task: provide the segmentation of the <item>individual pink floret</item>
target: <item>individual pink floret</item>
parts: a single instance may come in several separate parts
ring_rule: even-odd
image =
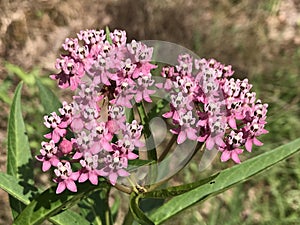
[[[54,178],[54,182],[58,183],[57,189],[56,190],[56,194],[59,194],[63,192],[66,188],[71,191],[73,192],[77,192],[77,187],[75,183],[79,176],[79,172],[73,172],[71,168],[71,166],[69,162],[64,162],[66,163],[59,162],[57,165],[57,169],[54,170],[55,175],[58,177]]]

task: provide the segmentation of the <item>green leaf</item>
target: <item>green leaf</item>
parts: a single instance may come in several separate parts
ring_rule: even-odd
[[[11,175],[9,175],[5,173],[0,172],[0,180],[1,180],[0,184],[0,188],[7,192],[8,194],[26,205],[30,203],[30,197],[31,197],[29,193],[25,194],[23,193],[25,188],[18,183],[22,181],[20,180]]]
[[[37,72],[35,70],[29,73],[27,73],[22,69],[18,66],[7,62],[6,64],[5,62],[5,67],[7,70],[7,71],[16,75],[27,84],[29,85],[33,85],[35,82],[34,77]]]
[[[77,187],[78,191],[75,193],[67,190],[60,194],[55,193],[57,187],[52,187],[48,189],[42,193],[29,204],[16,219],[14,223],[16,225],[32,225],[39,224],[50,217],[58,213],[62,210],[69,208],[79,202],[81,199],[95,191],[99,190],[105,187],[108,184],[105,182],[101,182],[96,186],[86,183],[78,184]]]
[[[29,194],[24,194],[24,187],[19,184],[22,181],[10,175],[0,172],[0,188],[7,192],[8,194],[23,203],[27,205],[30,204],[30,199],[33,197]],[[76,213],[69,210],[67,210],[48,219],[55,224],[60,225],[69,225],[78,224],[89,225],[90,223]]]
[[[48,114],[52,112],[58,112],[58,107],[59,109],[62,105],[57,96],[47,87],[43,85],[41,81],[37,78],[36,79],[36,83],[38,87],[39,91],[39,95],[41,103],[43,106],[46,114]]]
[[[12,104],[12,100],[10,96],[9,95],[9,91],[8,91],[11,85],[11,82],[5,81],[3,81],[0,86],[0,100],[1,100],[10,105]]]
[[[253,176],[260,172],[264,171],[270,167],[292,155],[296,153],[300,148],[300,139],[297,139],[289,143],[250,159],[240,164],[227,169],[220,172],[216,178],[215,176],[214,182],[207,183],[186,193],[173,198],[166,203],[156,211],[150,215],[150,219],[154,221],[156,225],[162,223],[176,214],[195,204],[203,201],[210,197],[214,196],[224,191],[237,184],[245,181],[249,179]]]
[[[48,220],[57,225],[77,225],[75,224],[82,225],[90,225],[90,222],[85,219],[77,213],[70,210],[66,211],[64,211],[59,214],[55,215]]]
[[[112,40],[110,36],[110,31],[108,26],[107,25],[105,30],[106,32],[106,40],[111,44],[113,44]]]
[[[140,208],[139,205],[140,198],[137,194],[133,192],[130,196],[130,209],[135,219],[138,222],[142,225],[154,225],[154,224],[144,213]]]
[[[30,150],[29,144],[22,115],[21,106],[21,98],[22,82],[20,82],[16,89],[15,93],[11,107],[8,124],[8,129],[7,166],[7,174],[11,175],[17,179],[21,179],[21,184],[24,188],[25,194],[29,193],[33,191],[30,184],[33,184],[33,171],[31,166],[32,160],[32,156]],[[18,200],[14,198],[10,197],[10,203],[14,219],[23,209],[25,205]]]
[[[112,224],[112,218],[108,201],[110,187],[107,183],[106,187],[100,190],[93,193],[87,197],[78,204],[81,210],[80,210],[82,215],[92,224],[104,225],[108,225]]]

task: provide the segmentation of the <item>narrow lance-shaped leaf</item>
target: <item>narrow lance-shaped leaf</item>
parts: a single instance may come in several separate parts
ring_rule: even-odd
[[[66,191],[61,194],[56,194],[56,187],[52,187],[48,189],[41,194],[30,203],[22,212],[16,219],[14,223],[16,225],[31,225],[40,224],[40,223],[64,209],[66,209],[74,205],[80,201],[83,197],[87,196],[93,192],[104,188],[107,184],[106,182],[102,182],[95,186],[88,183],[77,184],[78,192],[74,193],[69,191]]]
[[[30,203],[30,196],[28,192],[25,196],[23,192],[24,189],[25,188],[18,183],[22,180],[20,180],[11,175],[9,175],[5,173],[0,172],[0,180],[1,180],[0,184],[0,188],[7,192],[8,194],[21,202],[27,205]]]
[[[53,223],[53,224],[60,225],[90,225],[90,222],[85,219],[77,213],[70,210],[66,210],[68,211],[64,211],[54,216],[49,218],[49,221]]]
[[[245,181],[251,178],[251,177],[294,154],[300,149],[300,139],[297,139],[289,143],[279,147],[271,151],[262,154],[233,167],[220,172],[213,182],[207,183],[201,186],[181,195],[175,197],[170,200],[157,210],[150,215],[150,219],[154,221],[156,224],[160,224],[173,216],[198,202],[202,202],[208,198],[218,194],[237,184]]]
[[[24,189],[23,191],[27,193],[31,192],[32,190],[30,186],[33,182],[33,173],[32,169],[30,165],[32,161],[32,156],[30,150],[27,134],[25,129],[25,125],[23,120],[21,108],[21,92],[23,83],[21,81],[16,89],[15,93],[11,107],[8,124],[8,133],[7,162],[7,174],[11,175],[16,178],[19,179]],[[10,196],[10,204],[14,218],[21,212],[25,205],[18,200]]]
[[[44,86],[38,78],[36,78],[36,83],[38,87],[39,91],[39,95],[41,103],[44,109],[46,114],[48,114],[52,112],[58,112],[58,108],[62,107],[61,106],[61,103],[58,98],[48,87]]]
[[[5,173],[0,172],[0,188],[7,192],[8,194],[23,203],[27,205],[31,203],[30,202],[31,197],[29,194],[25,194],[23,193],[24,187],[19,184],[20,180],[12,176]],[[72,225],[76,224],[85,225],[89,225],[90,223],[82,217],[80,216],[76,213],[69,210],[68,210],[49,218],[50,219],[48,220],[57,225]]]

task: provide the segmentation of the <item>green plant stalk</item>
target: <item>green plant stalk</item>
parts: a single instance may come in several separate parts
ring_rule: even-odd
[[[143,105],[142,102],[141,103],[137,103],[137,108],[140,118],[141,122],[143,126],[143,132],[145,139],[146,143],[147,153],[148,160],[152,160],[157,161],[157,154],[153,137],[151,133],[150,127],[149,124],[149,120],[146,113]],[[157,173],[157,165],[156,163],[152,165],[151,164],[151,168],[149,172],[149,179],[150,183],[153,183],[155,181]]]
[[[168,143],[166,147],[158,159],[158,162],[164,161],[163,160],[167,155],[173,145],[177,138],[176,134],[175,136],[174,134]]]
[[[146,147],[150,147],[154,145],[154,141],[149,125],[149,121],[145,111],[144,107],[142,103],[137,103],[137,108],[143,127],[143,131],[146,141]],[[157,157],[156,148],[154,148],[147,151],[148,160],[157,160]]]
[[[140,208],[139,205],[140,199],[140,195],[136,194],[138,193],[133,192],[130,196],[130,206],[129,204],[130,210],[133,216],[137,221],[139,224],[144,225],[154,225],[154,224],[145,214]]]
[[[104,199],[106,207],[104,214],[105,220],[105,225],[113,225],[113,222],[111,212],[109,205],[109,200],[110,186],[109,186],[103,191],[107,192],[105,194],[105,199]],[[99,218],[100,220],[102,219],[100,218]]]
[[[175,176],[177,174],[174,174],[174,175],[170,177],[166,180],[163,180],[152,185],[151,186],[148,190],[148,192],[151,192],[160,186],[168,180],[169,180]],[[201,156],[204,152],[203,150],[205,146],[205,143],[198,143],[194,152],[192,156],[191,155],[191,159],[193,158],[196,153],[200,150],[200,152]],[[181,168],[182,169],[178,171],[178,174],[183,168],[184,170],[185,166],[190,162],[188,160],[185,165]]]

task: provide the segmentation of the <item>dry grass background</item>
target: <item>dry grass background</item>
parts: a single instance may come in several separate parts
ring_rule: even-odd
[[[263,74],[269,75],[278,69],[287,70],[299,74],[299,67],[290,67],[290,62],[300,47],[300,0],[271,0],[267,1],[251,0],[154,0],[150,1],[142,0],[87,0],[83,1],[73,0],[0,0],[0,86],[7,75],[3,62],[9,62],[17,65],[29,71],[36,67],[40,68],[42,73],[46,76],[53,72],[55,59],[58,55],[61,45],[66,37],[73,36],[81,29],[96,28],[103,28],[107,25],[112,29],[117,28],[126,30],[130,39],[155,39],[168,41],[180,44],[195,51],[199,56],[208,58],[213,57],[226,64],[232,64],[238,74],[243,77],[253,77]],[[0,170],[5,171],[6,122],[8,117],[9,107],[5,102],[0,101]],[[11,222],[6,193],[0,191],[0,224],[6,224]],[[19,79],[14,77],[8,93],[10,97]]]

